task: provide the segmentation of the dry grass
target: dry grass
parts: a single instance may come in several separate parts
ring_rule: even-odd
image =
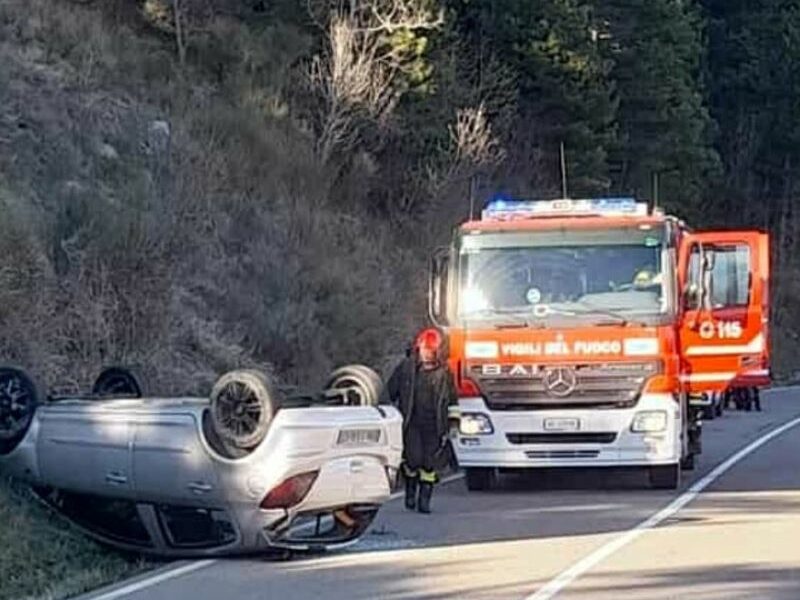
[[[4,288],[2,319],[14,332],[0,342],[2,358],[28,366],[49,383],[86,385],[102,363],[136,363],[149,373],[154,386],[164,392],[202,392],[221,371],[247,363],[272,368],[289,380],[318,383],[337,362],[364,361],[378,367],[400,347],[422,312],[422,286],[409,287],[421,255],[403,249],[387,226],[331,205],[336,182],[314,156],[313,145],[300,129],[253,100],[277,91],[281,85],[263,86],[264,70],[281,60],[262,61],[257,69],[236,71],[233,89],[224,95],[198,72],[191,86],[176,76],[168,39],[137,34],[102,13],[65,2],[30,1],[28,14],[13,10],[20,0],[8,2],[0,20],[10,41],[0,47],[11,85],[0,90],[0,135],[11,142],[0,150],[5,181],[0,181],[1,226],[18,237],[4,240],[4,268],[26,271],[18,285]],[[155,55],[163,63],[157,72],[145,63]],[[302,43],[298,39],[286,52],[291,56]],[[138,56],[146,65],[130,68]]]

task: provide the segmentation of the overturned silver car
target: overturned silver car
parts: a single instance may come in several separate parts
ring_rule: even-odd
[[[38,495],[97,539],[124,549],[165,556],[203,556],[333,548],[356,541],[369,526],[382,503],[389,498],[402,454],[402,420],[395,407],[380,405],[381,381],[376,372],[358,364],[335,370],[322,393],[283,395],[264,374],[253,370],[232,371],[219,378],[207,398],[171,398],[143,397],[142,381],[126,368],[105,368],[88,394],[42,397],[33,379],[21,369],[0,366],[0,471],[29,482]]]

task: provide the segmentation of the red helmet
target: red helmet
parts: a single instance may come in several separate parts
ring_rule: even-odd
[[[442,334],[436,328],[427,328],[420,332],[417,336],[414,343],[414,348],[418,351],[423,349],[432,350],[438,353],[442,347],[443,341]]]

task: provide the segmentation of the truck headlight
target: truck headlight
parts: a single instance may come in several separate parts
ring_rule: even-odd
[[[638,412],[634,417],[631,426],[631,431],[638,433],[652,433],[664,431],[666,429],[668,416],[666,411],[657,410],[655,411],[646,411]]]
[[[488,416],[480,413],[462,413],[460,418],[459,427],[459,432],[463,435],[469,436],[478,435],[486,435],[494,433],[493,427],[491,421]]]

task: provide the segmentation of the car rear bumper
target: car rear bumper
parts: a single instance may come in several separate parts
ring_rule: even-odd
[[[380,508],[379,504],[354,504],[340,507],[297,512],[273,526],[262,531],[263,541],[271,548],[298,551],[308,551],[341,548],[357,542],[373,521]]]

